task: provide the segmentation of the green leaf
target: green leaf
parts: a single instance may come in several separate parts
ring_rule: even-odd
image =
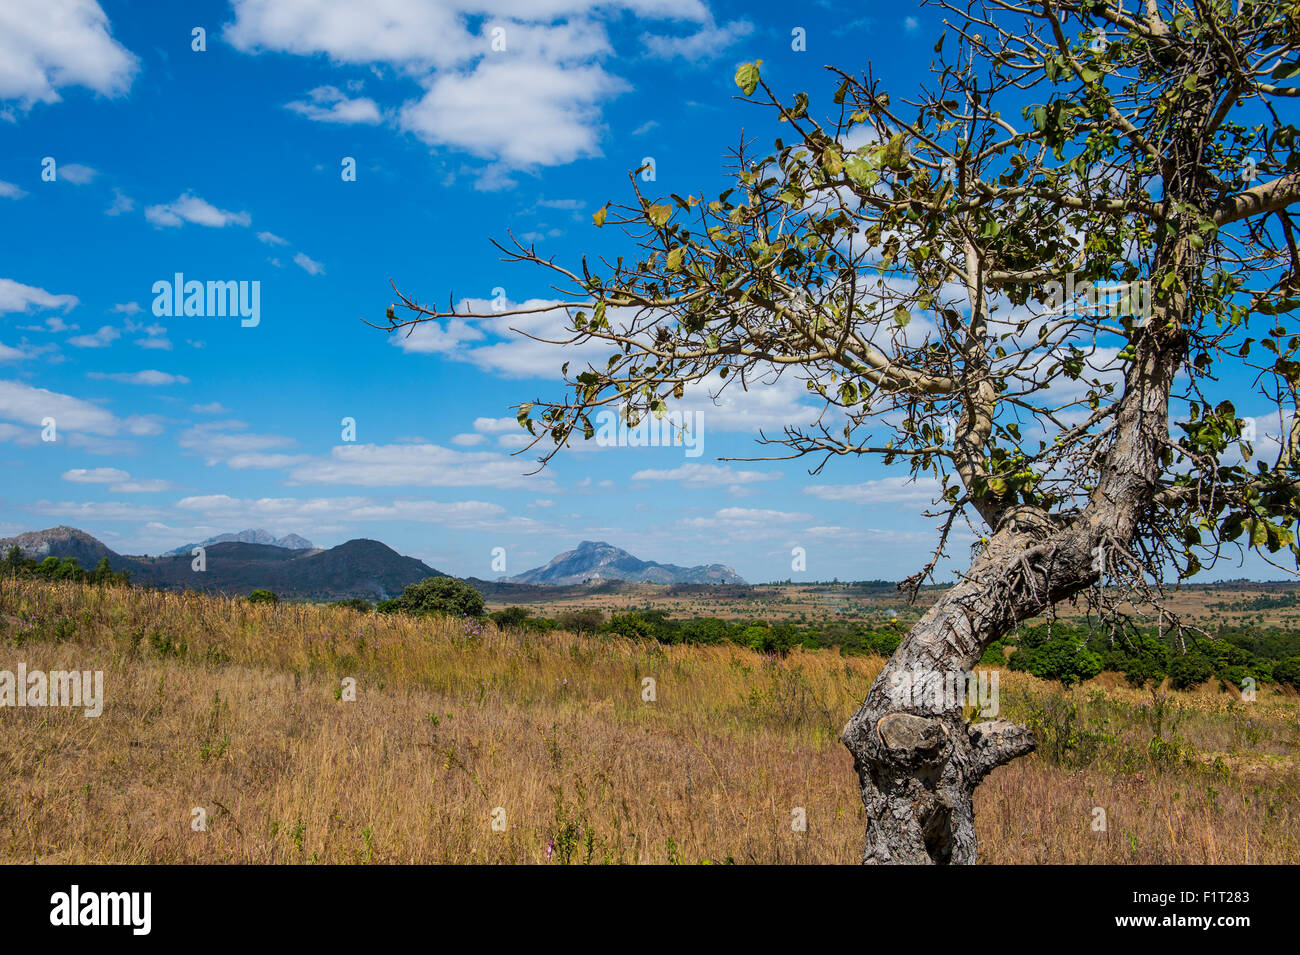
[[[900,133],[893,136],[890,140],[880,151],[881,164],[889,169],[901,170],[907,167],[906,157],[907,153],[905,134]]]
[[[876,184],[879,179],[879,174],[867,160],[858,156],[851,156],[844,163],[844,170],[851,180],[861,186],[868,188]]]
[[[752,95],[758,85],[760,77],[760,67],[763,61],[761,59],[752,62],[742,64],[736,71],[734,79],[736,84],[746,96]]]
[[[675,272],[681,270],[685,250],[685,246],[679,246],[672,249],[668,254],[666,258],[666,266],[669,271]]]
[[[594,224],[598,227],[602,227],[606,219],[609,207],[608,202],[607,204],[595,212],[592,217]]]
[[[657,227],[663,227],[672,215],[672,207],[665,204],[656,204],[648,207],[646,211],[646,216],[649,221]]]
[[[1300,74],[1300,59],[1287,63],[1280,63],[1272,72],[1271,77],[1274,81],[1290,79]]]

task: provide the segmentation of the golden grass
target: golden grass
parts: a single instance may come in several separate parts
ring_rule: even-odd
[[[106,707],[97,720],[62,709],[0,709],[0,861],[252,863],[456,862],[851,863],[859,859],[863,820],[850,758],[836,737],[883,661],[817,650],[775,660],[735,647],[671,647],[558,633],[531,637],[487,626],[475,637],[459,621],[378,616],[313,605],[252,606],[244,600],[5,579],[0,584],[0,669],[103,669]],[[987,862],[1300,862],[1300,809],[1295,696],[1268,688],[1249,706],[1209,688],[1179,695],[1154,747],[1150,695],[1103,679],[1068,692],[1023,674],[1000,674],[1004,715],[1033,721],[1057,745],[996,771],[976,794],[981,856]],[[356,679],[356,702],[339,699],[344,678]],[[206,832],[190,828],[194,808],[207,811]],[[1107,830],[1092,831],[1095,806],[1106,810]],[[794,808],[806,811],[807,831],[792,831]],[[656,700],[643,700],[643,679],[655,680]],[[495,809],[504,810],[505,831],[492,829]]]

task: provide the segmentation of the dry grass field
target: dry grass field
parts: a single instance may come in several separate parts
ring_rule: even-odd
[[[245,600],[7,579],[0,582],[0,668],[104,670],[105,707],[98,719],[70,709],[0,708],[0,861],[98,863],[854,863],[860,852],[862,817],[849,755],[835,737],[883,661],[825,651],[798,651],[780,660],[735,647],[671,647],[557,633],[534,637],[454,620],[383,616],[314,605],[253,605]],[[1212,683],[1192,692],[1137,691],[1106,674],[1070,691],[1009,670],[1000,674],[1002,714],[1035,726],[1039,751],[995,772],[976,794],[981,860],[994,863],[1300,863],[1300,699],[1267,685],[1251,704]],[[791,828],[795,808],[806,810],[806,832]],[[206,812],[206,832],[193,829],[196,807]],[[643,699],[645,677],[654,680],[655,700]],[[355,679],[355,702],[342,688]]]

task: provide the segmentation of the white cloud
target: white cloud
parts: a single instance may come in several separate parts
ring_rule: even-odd
[[[0,12],[0,99],[17,100],[25,110],[35,103],[52,103],[60,101],[59,89],[81,85],[107,97],[126,93],[138,68],[136,57],[112,37],[108,18],[96,0],[5,0]]]
[[[262,231],[257,233],[257,238],[262,242],[269,245],[280,246],[288,245],[288,240],[283,238],[268,231]]]
[[[276,450],[293,446],[293,439],[278,435],[250,433],[244,430],[247,426],[243,421],[221,420],[195,425],[181,432],[177,440],[180,447],[200,454],[208,466],[220,463],[237,470],[282,468],[304,461],[307,456],[286,454]]]
[[[158,434],[163,428],[154,416],[132,416],[120,418],[96,404],[64,394],[53,392],[16,381],[0,381],[0,420],[15,422],[23,427],[21,435],[10,435],[19,438],[26,437],[39,442],[42,419],[49,417],[54,418],[58,433],[79,433],[107,437],[122,435],[144,436]]]
[[[529,463],[493,452],[466,452],[429,444],[366,445],[347,444],[334,447],[327,458],[315,458],[293,469],[290,475],[290,483],[371,486],[453,487],[466,486],[506,489],[526,488],[540,490],[554,486],[550,479],[525,476]]]
[[[314,121],[345,124],[378,124],[382,118],[379,108],[374,100],[365,97],[349,98],[334,86],[323,86],[309,91],[309,101],[296,101],[286,104],[287,109]]]
[[[73,483],[86,484],[107,484],[121,482],[130,479],[129,473],[119,469],[108,467],[90,469],[74,469],[67,471],[62,475],[62,479]]]
[[[780,479],[780,472],[764,472],[749,470],[738,470],[726,465],[716,464],[688,463],[670,470],[658,470],[648,469],[635,472],[631,479],[635,481],[678,481],[687,487],[697,488],[752,484]]]
[[[178,227],[187,222],[210,227],[224,227],[228,225],[248,226],[252,220],[247,212],[233,212],[219,209],[201,198],[187,192],[172,203],[150,206],[145,209],[145,216],[148,221],[158,227]]]
[[[65,313],[79,304],[79,299],[73,295],[50,293],[43,289],[24,285],[11,279],[0,279],[0,314],[7,312],[24,312],[32,309],[61,308]]]
[[[150,386],[163,386],[175,384],[189,384],[189,379],[183,376],[171,374],[156,370],[144,370],[133,373],[108,373],[92,372],[88,373],[88,378],[103,380],[110,380],[120,383]]]
[[[322,264],[312,259],[304,253],[300,252],[294,255],[293,261],[300,267],[313,276],[323,274],[325,270]]]
[[[387,113],[395,116],[395,125],[431,145],[461,150],[491,161],[474,182],[478,190],[510,188],[509,169],[565,163],[580,157],[600,155],[601,106],[629,86],[601,65],[616,56],[602,21],[624,11],[648,19],[712,25],[702,0],[590,0],[375,0],[362,5],[342,0],[233,0],[235,20],[225,28],[225,39],[248,54],[275,50],[308,57],[324,54],[337,64],[389,64],[398,75],[419,83],[425,94],[392,110],[367,98],[351,98],[334,86],[323,86],[288,107],[317,120],[376,123]],[[683,52],[702,53],[706,42],[683,40]],[[505,48],[492,46],[504,38]]]
[[[115,304],[111,310],[112,312],[121,314],[132,315],[140,313],[142,309],[138,302],[133,301],[128,303]]]
[[[20,199],[29,194],[15,184],[6,181],[0,180],[0,198]]]
[[[77,185],[84,185],[90,183],[98,174],[97,170],[82,164],[70,163],[57,166],[57,175],[58,179],[67,181]]]
[[[516,418],[506,417],[497,418],[479,417],[474,419],[473,426],[476,431],[482,434],[499,434],[516,432],[522,430]]]
[[[109,216],[116,216],[133,211],[135,204],[134,200],[128,196],[120,189],[115,187],[113,191],[114,193],[114,199],[110,206],[105,210],[105,214]]]
[[[719,25],[709,23],[697,32],[686,36],[668,36],[643,34],[641,40],[648,53],[653,56],[666,59],[678,57],[692,61],[711,59],[720,55],[735,42],[752,34],[754,29],[753,24],[746,20],[738,20]]]
[[[173,485],[167,481],[159,479],[132,479],[128,472],[115,468],[104,467],[89,469],[74,469],[64,472],[61,479],[76,484],[110,484],[109,490],[114,493],[154,493],[173,489]]]
[[[378,499],[358,496],[317,498],[275,498],[243,499],[221,494],[186,497],[177,502],[177,507],[185,511],[200,514],[205,521],[224,526],[313,526],[355,522],[388,521],[445,525],[467,530],[508,530],[520,533],[532,533],[547,526],[530,519],[510,517],[501,505],[475,500],[449,502],[415,499]]]
[[[455,435],[451,440],[453,444],[460,446],[467,446],[471,447],[480,445],[486,441],[485,436],[481,434],[465,433]]]
[[[886,505],[905,504],[928,505],[940,496],[940,486],[930,478],[913,480],[909,477],[898,476],[866,481],[858,484],[846,485],[817,484],[805,487],[803,493],[828,501],[845,502],[867,505]]]
[[[117,493],[156,493],[175,489],[175,485],[168,481],[161,479],[138,479],[125,481],[110,487],[110,491]]]
[[[190,410],[197,413],[206,414],[222,414],[227,413],[227,409],[219,402],[213,402],[205,404],[196,404],[191,406]]]
[[[404,104],[399,115],[399,126],[431,145],[456,147],[478,157],[498,160],[517,167],[561,165],[579,158],[599,156],[599,103],[627,89],[627,84],[597,65],[564,66],[537,59],[483,59],[472,72],[435,75],[421,99]]]
[[[699,529],[710,529],[734,531],[769,529],[776,524],[787,524],[812,520],[811,515],[805,513],[787,512],[770,509],[755,509],[732,507],[718,510],[712,517],[685,518],[678,522],[684,526]]]
[[[116,327],[106,325],[101,327],[94,333],[76,336],[67,340],[69,345],[80,348],[99,348],[106,347],[119,338],[122,334]]]

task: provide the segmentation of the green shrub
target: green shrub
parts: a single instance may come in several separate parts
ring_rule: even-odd
[[[406,613],[419,614],[439,613],[463,616],[481,617],[484,612],[484,601],[482,595],[473,587],[464,581],[453,577],[430,577],[418,582],[408,585],[400,596],[393,601],[396,609]]]
[[[1276,682],[1290,685],[1300,690],[1300,656],[1292,656],[1274,664],[1272,668],[1272,677]]]
[[[352,609],[362,613],[369,613],[374,609],[373,605],[367,600],[360,598],[349,598],[345,599],[333,601],[328,606]]]
[[[1204,682],[1213,675],[1213,668],[1209,659],[1198,651],[1172,655],[1168,670],[1172,686],[1178,689],[1186,689]]]
[[[264,603],[277,604],[280,598],[274,593],[265,589],[257,589],[249,594],[248,599],[251,603]]]

